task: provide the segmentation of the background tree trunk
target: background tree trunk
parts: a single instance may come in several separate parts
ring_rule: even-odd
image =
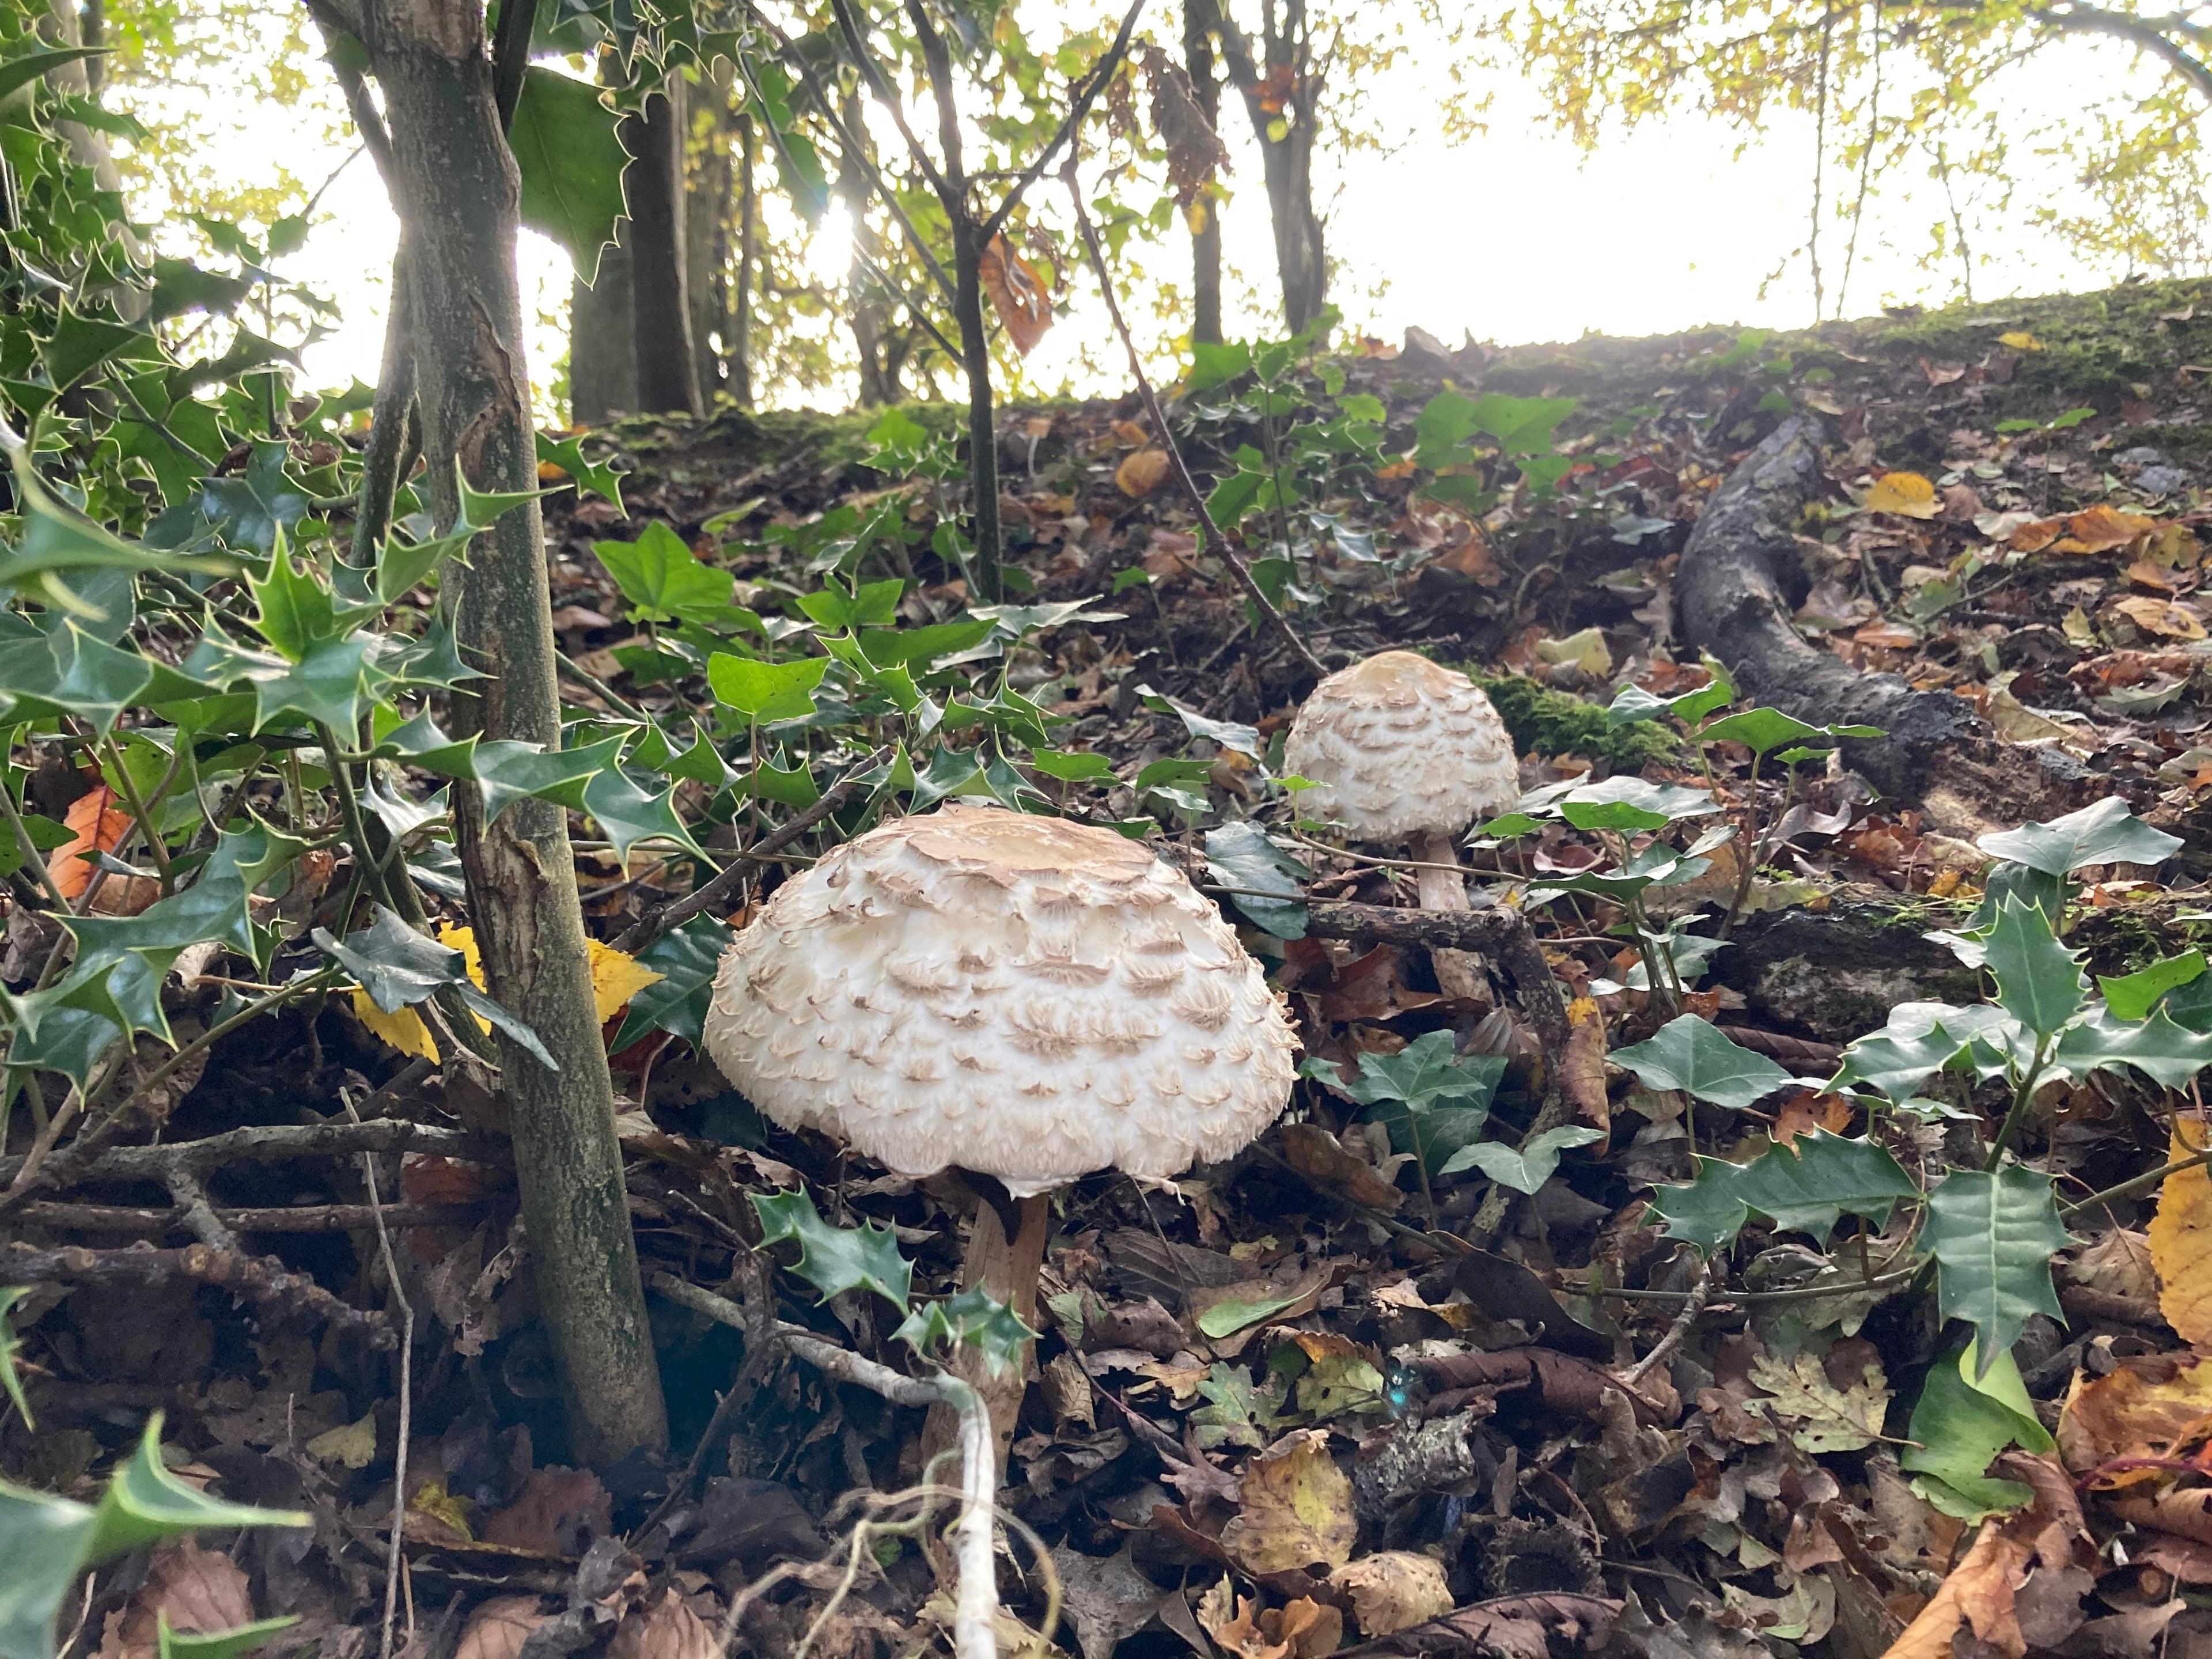
[[[1192,233],[1193,277],[1193,340],[1199,343],[1218,343],[1222,339],[1221,282],[1221,236],[1218,199],[1209,190],[1197,197],[1193,210],[1204,212],[1204,222]],[[1220,21],[1214,0],[1185,0],[1184,20],[1185,70],[1190,81],[1194,100],[1211,127],[1218,131],[1220,95],[1212,38]]]
[[[736,207],[732,159],[732,70],[726,58],[717,60],[713,75],[699,88],[692,102],[684,174],[684,226],[686,289],[696,380],[704,401],[709,404],[724,386],[725,370],[717,343],[726,343],[729,327],[727,284],[724,278],[731,252],[732,223]]]
[[[640,408],[631,280],[630,228],[627,221],[617,221],[617,240],[602,248],[595,282],[587,287],[580,277],[572,282],[568,376],[571,424],[579,427],[604,426],[617,414],[635,412]]]
[[[863,406],[878,406],[897,401],[902,397],[896,358],[887,362],[887,313],[890,299],[875,273],[882,259],[879,244],[868,224],[866,213],[873,191],[862,156],[848,156],[836,185],[853,222],[853,237],[847,283],[850,326],[857,348],[860,399]],[[856,88],[846,94],[842,121],[847,131],[866,137],[863,104]]]
[[[680,76],[671,75],[664,89],[649,94],[640,112],[623,118],[622,140],[635,159],[626,172],[627,196],[631,228],[631,266],[639,405],[641,412],[702,414],[703,402],[694,356],[686,284],[684,215],[684,83]]]
[[[724,351],[725,379],[732,397],[741,407],[753,407],[755,393],[751,357],[753,302],[757,249],[757,199],[756,192],[757,134],[750,113],[738,115],[737,136],[739,198],[737,257],[728,313],[731,321]]]
[[[1312,62],[1310,27],[1304,0],[1286,0],[1279,20],[1272,3],[1264,10],[1263,58],[1255,60],[1249,44],[1225,12],[1220,14],[1218,31],[1228,70],[1243,100],[1261,148],[1285,321],[1292,333],[1304,329],[1326,304],[1328,275],[1323,228],[1312,202],[1311,164],[1322,76]]]
[[[466,781],[454,786],[454,818],[489,991],[530,1024],[559,1066],[551,1071],[502,1036],[500,1053],[524,1216],[544,1311],[563,1375],[574,1455],[599,1465],[666,1444],[666,1420],[642,1295],[564,811],[554,803],[525,799],[487,823],[480,791]],[[495,106],[481,7],[421,0],[366,0],[362,32],[392,126],[395,199],[412,263],[410,287],[428,482],[438,512],[449,521],[456,513],[455,464],[479,490],[532,492],[537,482],[516,263],[519,179]],[[486,676],[453,698],[456,729],[557,747],[561,736],[543,530],[535,499],[501,515],[467,561],[449,566],[448,596],[463,655]]]

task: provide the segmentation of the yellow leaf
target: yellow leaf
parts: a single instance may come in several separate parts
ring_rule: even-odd
[[[635,958],[594,939],[587,941],[587,945],[597,1017],[602,1024],[623,1009],[639,993],[665,976],[640,965]]]
[[[2024,352],[2039,352],[2045,349],[2040,341],[2031,333],[2024,331],[2014,331],[2001,334],[1998,337],[1998,343],[2011,349]]]
[[[2203,622],[2192,609],[2182,605],[2147,596],[2132,596],[2114,601],[2113,608],[2144,632],[2163,637],[2187,641],[2203,640],[2207,636]]]
[[[309,1455],[321,1462],[339,1463],[348,1469],[358,1470],[366,1468],[374,1458],[377,1442],[375,1415],[373,1411],[354,1423],[332,1429],[309,1440],[305,1446]]]
[[[1290,1437],[1250,1462],[1242,1481],[1240,1512],[1231,1519],[1221,1535],[1221,1546],[1239,1567],[1255,1574],[1305,1569],[1320,1561],[1338,1568],[1348,1562],[1358,1534],[1350,1481],[1328,1453],[1327,1431],[1310,1430]]]
[[[1122,494],[1133,499],[1140,499],[1149,495],[1165,479],[1170,469],[1170,458],[1163,449],[1149,447],[1134,452],[1122,460],[1116,471],[1115,483]]]
[[[2159,1278],[2160,1310],[2175,1331],[2193,1346],[2212,1340],[2212,1174],[2202,1165],[2169,1174],[2161,1186],[2156,1213],[2148,1230],[2152,1261]],[[2176,1115],[2170,1160],[2185,1160],[2203,1149],[2187,1144],[2180,1132],[2185,1118]]]
[[[1867,510],[1920,519],[1934,519],[1942,510],[1932,482],[1920,474],[1906,471],[1885,473],[1877,477],[1863,503]]]
[[[379,1007],[365,991],[356,988],[352,994],[352,1005],[356,1016],[373,1034],[401,1053],[436,1061],[439,1058],[434,1042],[422,1019],[411,1006],[388,1014]]]

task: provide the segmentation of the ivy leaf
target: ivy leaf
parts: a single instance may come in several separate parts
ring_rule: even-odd
[[[1978,1364],[1978,1344],[1970,1343],[1963,1352],[1944,1354],[1931,1367],[1911,1419],[1907,1437],[1915,1443],[1899,1449],[1900,1467],[1923,1478],[1914,1486],[1937,1508],[1960,1520],[1977,1521],[1988,1513],[2015,1510],[2030,1500],[2033,1493],[2025,1484],[1987,1477],[1985,1472],[1996,1455],[2016,1442],[2035,1452],[2049,1451],[2054,1443],[2037,1417],[2010,1352],[1999,1352],[1984,1370]]]
[[[1748,709],[1722,718],[1699,729],[1695,734],[1699,741],[1731,741],[1743,744],[1761,757],[1775,749],[1825,735],[1825,729],[1807,724],[1775,709],[1763,707]]]
[[[850,1289],[870,1289],[905,1312],[909,1305],[913,1267],[898,1251],[892,1229],[865,1220],[858,1228],[834,1228],[821,1218],[810,1194],[801,1188],[769,1194],[754,1193],[750,1197],[762,1223],[764,1244],[790,1240],[800,1245],[800,1255],[793,1271],[816,1288],[823,1300]]]
[[[718,653],[708,659],[708,683],[718,700],[757,724],[799,718],[815,711],[814,695],[830,662],[827,657],[808,658],[781,664],[769,664],[727,653]]]
[[[611,540],[593,543],[593,550],[633,608],[632,619],[658,622],[685,619],[708,627],[726,621],[733,606],[734,577],[729,571],[704,564],[666,524],[655,520],[632,542]]]
[[[1231,895],[1232,902],[1255,924],[1277,938],[1293,939],[1304,938],[1308,913],[1302,884],[1307,870],[1281,848],[1258,825],[1248,820],[1238,820],[1206,831],[1206,849],[1209,872],[1221,885],[1245,890]],[[1255,893],[1281,895],[1276,897],[1254,896]]]
[[[2143,1020],[2167,991],[2196,981],[2206,972],[2207,960],[2202,950],[2196,949],[2158,961],[2135,973],[2120,976],[2099,978],[2099,985],[2107,1008],[2115,1018],[2126,1021]]]
[[[1613,1051],[1609,1059],[1635,1073],[1649,1088],[1684,1090],[1703,1101],[1737,1109],[1747,1109],[1792,1081],[1790,1074],[1771,1059],[1741,1047],[1701,1018],[1686,1013],[1668,1023],[1645,1042]]]
[[[636,957],[638,965],[662,976],[635,994],[610,1051],[619,1052],[657,1030],[665,1031],[696,1046],[701,1042],[703,1021],[722,956],[732,938],[729,928],[712,916],[702,915],[661,935]]]
[[[2161,1007],[2139,1023],[2116,1018],[2107,1008],[2094,1008],[2087,1018],[2075,1022],[2062,1033],[2051,1055],[2054,1065],[2077,1077],[2124,1065],[2130,1066],[2167,1089],[2185,1089],[2200,1071],[2212,1065],[2212,1036],[2199,1035],[2177,1024]]]
[[[991,1375],[1000,1376],[1018,1362],[1024,1346],[1037,1335],[1007,1306],[990,1296],[980,1285],[915,1308],[892,1334],[926,1357],[939,1343],[949,1348],[963,1345],[975,1346],[982,1355]]]
[[[1993,1356],[2008,1351],[2033,1312],[2063,1319],[2051,1278],[2051,1259],[2070,1241],[2057,1210],[2050,1176],[2014,1164],[1995,1171],[1954,1170],[1928,1198],[1927,1238],[1937,1262],[1939,1309],[1943,1316],[1964,1318],[1976,1327],[1982,1356],[1978,1375],[1986,1375]]]
[[[556,438],[541,431],[536,434],[536,455],[541,469],[550,465],[559,469],[575,483],[578,488],[599,494],[621,514],[624,514],[620,492],[620,476],[610,464],[594,464],[582,454],[580,433]]]
[[[1674,785],[1656,784],[1635,776],[1617,776],[1595,784],[1579,786],[1562,796],[1556,805],[1557,814],[1578,830],[1656,830],[1680,819],[1717,811],[1718,805],[1710,792]]]
[[[1364,1105],[1400,1101],[1416,1112],[1425,1112],[1441,1105],[1486,1107],[1504,1071],[1503,1057],[1492,1055],[1456,1056],[1454,1033],[1447,1030],[1424,1034],[1395,1054],[1363,1053],[1357,1076],[1346,1083],[1318,1068],[1327,1062],[1309,1062],[1306,1073],[1334,1085]]]
[[[625,212],[623,174],[630,159],[617,137],[617,119],[595,86],[533,64],[526,70],[507,138],[520,174],[520,216],[523,222],[567,248],[580,279],[590,286],[596,279],[602,247],[614,239],[616,221]]]
[[[1044,775],[1063,782],[1105,782],[1116,777],[1111,763],[1105,756],[1091,751],[1064,751],[1048,748],[1033,749],[1030,757],[1030,764]]]
[[[0,1387],[21,1417],[26,1427],[35,1430],[35,1419],[27,1400],[15,1358],[21,1346],[8,1319],[8,1309],[29,1293],[29,1286],[0,1286]]]
[[[2045,1039],[2059,1031],[2081,1009],[2088,988],[2077,952],[2069,949],[2055,937],[2049,915],[2040,908],[2009,897],[2005,900],[1984,942],[1988,965],[1997,980],[1999,1003],[2027,1028]]]
[[[2154,865],[2169,857],[2184,845],[2181,840],[2136,819],[2124,798],[2110,794],[2087,807],[2052,820],[2029,823],[2014,830],[1984,835],[1976,844],[1994,857],[2021,864],[2050,876],[2062,878],[2085,866],[2123,862]]]
[[[1589,1144],[1604,1139],[1603,1132],[1586,1126],[1562,1126],[1542,1131],[1517,1151],[1500,1141],[1483,1141],[1463,1146],[1448,1158],[1437,1173],[1448,1176],[1470,1167],[1479,1168],[1491,1179],[1525,1194],[1534,1194],[1556,1170],[1563,1148]]]

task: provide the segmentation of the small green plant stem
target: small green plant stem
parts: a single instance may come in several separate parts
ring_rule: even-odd
[[[112,734],[101,740],[101,747],[116,781],[116,789],[122,796],[157,871],[162,896],[167,897],[174,891],[174,878],[168,856],[157,828],[150,818],[147,804],[141,796]]]
[[[2212,1147],[2185,1158],[2171,1162],[2108,1188],[2100,1190],[2076,1202],[2061,1206],[2058,1211],[2062,1220],[2098,1207],[2140,1194],[2160,1185],[2168,1176],[2212,1164]]]
[[[1415,1167],[1431,1230],[1436,1230],[1440,1225],[1438,1212],[1426,1164],[1426,1151],[1419,1128],[1420,1114],[1409,1101],[1406,1103],[1408,1134],[1413,1151]]]
[[[2033,1062],[2019,1079],[2014,1099],[1983,1165],[1986,1171],[1995,1171],[2023,1122],[2036,1087],[2048,1063],[2051,1038],[2039,1036]]]
[[[61,915],[70,915],[71,908],[40,851],[30,836],[10,789],[0,783],[0,811],[4,812],[27,863],[37,874],[42,889]]]
[[[564,652],[556,649],[555,653],[556,665],[561,676],[598,696],[613,711],[648,727],[656,724],[650,716],[617,694],[600,678],[582,667]]]
[[[394,896],[389,876],[369,840],[367,825],[336,735],[327,725],[316,721],[313,728],[323,746],[337,799],[347,842],[371,895],[393,912],[405,917],[407,914]]]
[[[1729,939],[1747,901],[1756,871],[1764,859],[1763,829],[1759,822],[1758,785],[1762,756],[1754,749],[1752,757],[1747,793],[1743,854],[1736,886],[1717,936],[1723,940]]]

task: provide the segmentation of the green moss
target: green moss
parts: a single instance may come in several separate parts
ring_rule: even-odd
[[[1649,763],[1679,760],[1680,745],[1670,732],[1650,721],[1611,727],[1601,706],[1542,685],[1526,676],[1487,674],[1476,664],[1460,665],[1488,695],[1521,751],[1551,756],[1571,754],[1603,757],[1618,768],[1638,770]]]

